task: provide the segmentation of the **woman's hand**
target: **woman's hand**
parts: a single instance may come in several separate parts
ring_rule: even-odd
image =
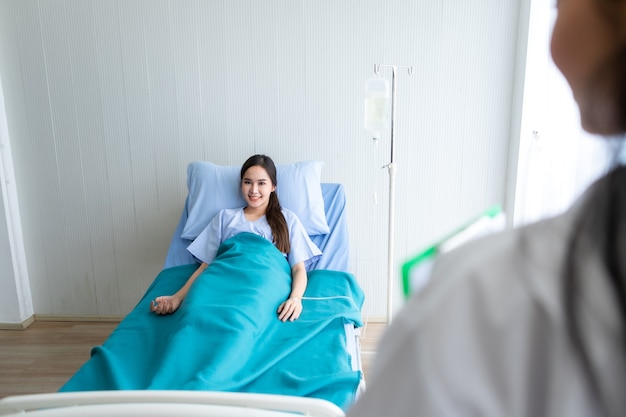
[[[299,318],[303,308],[300,297],[291,297],[282,303],[278,308],[277,312],[279,316],[278,319],[284,322],[288,320],[293,321]]]
[[[202,272],[207,268],[208,264],[203,262],[198,267],[180,290],[173,295],[169,296],[160,296],[151,302],[150,307],[150,311],[160,315],[164,315],[173,313],[178,309],[193,283]]]
[[[150,311],[160,315],[164,315],[174,313],[179,307],[182,302],[181,298],[175,295],[171,296],[161,296],[152,301],[150,305]]]

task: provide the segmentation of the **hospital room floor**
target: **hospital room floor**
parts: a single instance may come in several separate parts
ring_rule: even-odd
[[[91,348],[102,343],[119,323],[115,322],[67,322],[37,321],[24,330],[0,330],[0,398],[12,395],[52,392],[57,391],[78,369],[89,357]],[[362,329],[361,340],[361,353],[363,370],[366,380],[378,341],[385,328],[385,323],[369,323]]]

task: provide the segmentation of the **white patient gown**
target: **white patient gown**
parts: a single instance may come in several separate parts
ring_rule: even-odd
[[[247,220],[242,207],[233,209],[223,209],[213,218],[209,224],[187,248],[190,253],[200,261],[210,264],[216,256],[219,246],[226,240],[240,233],[246,232],[256,234],[268,240],[273,242],[273,234],[265,216],[253,222]],[[305,262],[306,267],[318,259],[323,254],[311,240],[296,214],[283,207],[282,211],[288,226],[291,250],[286,256],[291,267],[300,262]]]

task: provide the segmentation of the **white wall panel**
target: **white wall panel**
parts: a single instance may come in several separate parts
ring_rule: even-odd
[[[210,160],[219,163],[229,163],[228,141],[229,111],[228,96],[229,92],[227,80],[230,69],[230,63],[226,58],[232,47],[226,40],[226,26],[231,23],[225,21],[225,1],[202,1],[196,3],[198,24],[197,31],[199,49],[196,51],[199,71],[199,89],[201,93],[201,132],[193,132],[197,138],[193,148],[182,146],[188,161],[196,159]],[[180,92],[181,102],[186,102],[184,90]],[[187,139],[183,136],[182,141],[186,144]]]
[[[374,144],[363,127],[363,87],[375,64],[414,65],[413,75],[398,72],[396,141],[397,185],[396,265],[471,216],[493,204],[504,203],[516,51],[519,2],[489,0],[465,1],[299,0],[124,0],[1,0],[0,61],[16,171],[35,310],[40,314],[122,315],[129,311],[160,269],[186,194],[186,164],[197,159],[237,165],[255,151],[270,154],[278,164],[316,158],[325,162],[323,181],[344,183],[347,195],[351,248],[351,268],[367,292],[365,313],[373,318],[385,315],[388,175],[381,167],[389,162],[389,134]]]

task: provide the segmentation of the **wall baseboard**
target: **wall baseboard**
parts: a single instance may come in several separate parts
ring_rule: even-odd
[[[35,316],[30,316],[30,317],[20,323],[0,323],[0,330],[24,330],[29,326],[35,321]]]
[[[65,315],[42,315],[36,314],[20,323],[4,323],[0,322],[0,330],[25,330],[33,323],[37,321],[46,322],[103,322],[120,323],[124,316],[99,316]]]
[[[51,322],[55,321],[62,322],[121,322],[124,316],[113,316],[77,315],[58,315],[34,314],[34,321],[42,321]]]

